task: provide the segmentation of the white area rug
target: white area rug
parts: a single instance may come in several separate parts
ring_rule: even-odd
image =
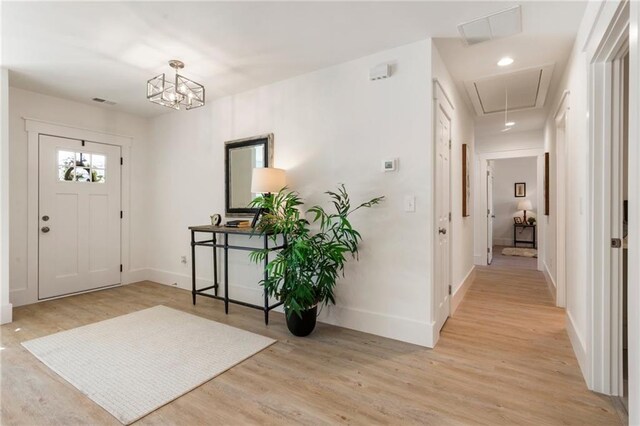
[[[502,253],[503,255],[512,256],[516,256],[533,258],[537,258],[537,250],[530,248],[522,248],[506,247],[508,248],[503,248]]]
[[[275,340],[166,307],[157,306],[151,308],[25,342],[21,344],[46,365],[114,416],[124,424],[129,424],[186,393],[271,345]]]

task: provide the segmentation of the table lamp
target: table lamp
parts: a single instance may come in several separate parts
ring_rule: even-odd
[[[276,168],[268,168],[264,167],[262,168],[254,168],[252,172],[251,187],[251,192],[253,193],[267,195],[278,192],[286,186],[286,177],[285,170]],[[260,216],[264,213],[264,209],[260,209],[255,215],[251,225],[254,228]]]
[[[524,212],[524,222],[526,225],[527,221],[526,211],[532,209],[532,204],[530,200],[527,199],[519,201],[517,208],[519,210],[523,210]]]
[[[251,192],[254,193],[268,194],[278,192],[285,186],[286,182],[285,170],[276,168],[268,168],[264,167],[262,168],[254,168],[252,173],[251,186]]]

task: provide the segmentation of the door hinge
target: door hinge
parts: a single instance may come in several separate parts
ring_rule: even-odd
[[[120,213],[120,217],[122,220],[123,216],[123,212],[121,209]]]
[[[452,142],[450,138],[449,143],[449,148],[450,150],[452,146]]]
[[[611,241],[611,247],[614,248],[621,248],[622,246],[622,242],[620,238],[612,238]]]
[[[490,214],[490,209],[487,209],[487,216],[491,215]]]
[[[490,176],[490,171],[487,171],[487,176]]]
[[[451,295],[452,293],[452,287],[450,284],[448,287],[448,294]]]
[[[487,247],[487,253],[490,253],[490,249],[491,248]]]
[[[120,157],[120,164],[123,165],[123,157]]]
[[[124,265],[120,264],[120,272],[123,272],[123,266]]]
[[[451,212],[449,212],[448,217],[449,222],[451,222],[452,218],[452,216]]]

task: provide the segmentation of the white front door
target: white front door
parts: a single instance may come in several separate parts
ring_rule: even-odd
[[[450,119],[441,108],[438,108],[436,124],[436,210],[438,231],[437,235],[438,243],[437,247],[435,275],[436,321],[437,330],[441,329],[450,313],[450,251],[449,244],[450,228],[449,223],[450,199]]]
[[[494,215],[493,198],[493,176],[492,169],[489,167],[487,171],[487,264],[491,265],[493,254],[493,221],[495,214]]]
[[[42,299],[85,291],[120,283],[120,225],[121,218],[120,147],[65,138],[40,135],[39,140],[39,275],[38,298]]]

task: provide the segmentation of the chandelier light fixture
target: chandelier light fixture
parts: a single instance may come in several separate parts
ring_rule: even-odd
[[[172,60],[168,63],[175,71],[175,77],[173,80],[167,79],[163,73],[147,81],[147,99],[154,103],[178,110],[183,107],[187,110],[203,106],[205,102],[205,90],[204,86],[187,78],[178,74],[178,70],[184,69],[184,63],[178,60]]]

